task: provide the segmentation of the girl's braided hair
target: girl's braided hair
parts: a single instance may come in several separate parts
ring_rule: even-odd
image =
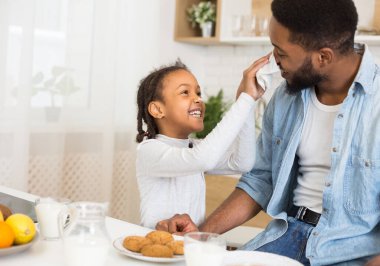
[[[189,71],[187,67],[178,59],[173,65],[163,66],[153,71],[146,77],[141,80],[139,86],[137,94],[137,104],[138,108],[137,121],[137,129],[138,133],[135,140],[139,143],[143,141],[144,137],[150,139],[154,138],[159,133],[158,128],[153,117],[149,114],[148,110],[148,106],[151,101],[158,100],[163,101],[162,94],[163,81],[165,77],[169,74],[178,70],[184,70]],[[146,125],[146,132],[143,128],[143,123],[147,124]]]

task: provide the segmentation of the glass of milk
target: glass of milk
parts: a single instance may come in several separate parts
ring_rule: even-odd
[[[68,211],[62,211],[60,215],[61,233],[63,241],[63,248],[65,264],[68,266],[104,266],[108,256],[110,245],[109,237],[108,236],[105,225],[105,217],[108,205],[107,203],[85,202],[75,202],[69,205]],[[69,217],[69,222],[65,224],[66,217]]]
[[[57,199],[48,197],[46,198],[40,198],[36,199],[35,204],[35,209],[38,222],[39,231],[42,239],[47,240],[56,240],[60,238],[60,232],[58,222],[58,218],[61,211],[68,207],[69,201],[68,199]]]
[[[193,232],[187,233],[184,237],[184,251],[186,263],[187,266],[221,266],[223,262],[223,258],[226,251],[226,239],[222,236],[218,234],[205,232]]]

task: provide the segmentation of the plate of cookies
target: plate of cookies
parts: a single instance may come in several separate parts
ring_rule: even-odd
[[[130,257],[136,259],[145,261],[156,262],[164,262],[162,263],[182,261],[184,260],[184,248],[182,240],[176,240],[170,233],[163,231],[152,231],[144,236],[138,235],[133,235],[117,238],[113,243],[114,248],[122,254]]]

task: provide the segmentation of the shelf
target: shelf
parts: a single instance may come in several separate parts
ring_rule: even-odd
[[[175,41],[180,42],[187,43],[191,44],[208,46],[209,45],[222,45],[222,44],[218,38],[214,37],[207,38],[201,37],[177,37],[176,36]]]
[[[264,36],[260,36],[262,37],[237,37],[225,38],[221,40],[215,37],[210,38],[194,37],[190,37],[176,38],[175,41],[192,44],[199,45],[209,46],[214,45],[271,45],[269,38],[270,37]]]
[[[236,37],[224,38],[224,39],[220,41],[227,44],[236,45],[272,45],[268,36],[258,36],[256,37]]]
[[[208,46],[215,45],[236,45],[240,46],[249,45],[272,45],[268,36],[261,36],[259,37],[231,37],[227,38],[219,39],[215,37],[210,38],[194,37],[190,37],[176,38],[175,40],[179,42],[187,43],[191,44]],[[380,45],[380,35],[359,35],[355,37],[355,42],[365,43],[369,45]]]
[[[206,38],[201,38],[201,31],[199,27],[193,28],[190,23],[187,19],[187,9],[194,4],[198,4],[201,0],[176,0],[176,10],[175,21],[174,40],[176,41],[190,43],[194,44],[203,45],[217,44],[219,35],[220,23],[220,15],[221,9],[220,0],[209,0],[216,5],[216,21],[214,27],[214,37]]]
[[[357,35],[355,38],[355,42],[365,43],[369,45],[380,45],[380,35]]]
[[[204,38],[200,37],[200,30],[197,28],[192,28],[186,17],[186,9],[193,4],[202,0],[176,0],[176,13],[175,26],[174,41],[196,45],[209,46],[221,45],[228,46],[234,45],[238,46],[251,45],[271,45],[270,41],[268,36],[246,37],[233,37],[231,33],[231,17],[237,14],[241,15],[258,14],[266,14],[270,13],[270,3],[266,0],[211,0],[217,5],[217,16],[215,26],[215,36],[210,38]],[[355,37],[355,41],[368,44],[369,45],[380,45],[380,35],[359,35]],[[376,4],[376,13],[380,14],[380,4]],[[361,1],[357,0],[358,10],[363,7]]]

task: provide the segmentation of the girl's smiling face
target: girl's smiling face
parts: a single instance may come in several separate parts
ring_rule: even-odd
[[[188,138],[190,133],[202,131],[204,127],[203,120],[204,119],[205,105],[201,97],[201,90],[195,77],[189,72],[185,70],[177,70],[167,75],[163,80],[161,93],[163,101],[156,101],[152,102],[154,106],[149,109],[155,119],[160,133],[170,137],[184,139]],[[154,109],[158,110],[159,114],[153,115]]]

